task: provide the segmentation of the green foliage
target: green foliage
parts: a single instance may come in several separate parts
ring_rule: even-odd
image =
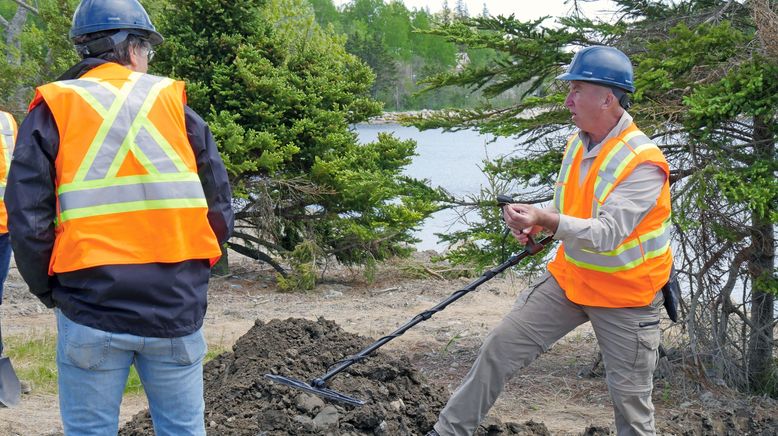
[[[322,28],[327,28],[328,25],[337,23],[339,18],[339,12],[331,0],[309,0],[314,10],[316,20]]]
[[[669,39],[652,41],[646,44],[646,52],[632,57],[636,65],[635,78],[636,91],[634,95],[634,102],[640,102],[645,99],[667,98],[667,93],[676,93],[695,83],[700,78],[693,75],[693,71],[703,66],[707,68],[721,68],[727,66],[727,60],[736,55],[747,38],[743,33],[732,27],[727,21],[719,25],[701,25],[691,30],[685,23],[681,23],[671,29]]]
[[[8,44],[6,31],[0,41],[0,46],[4,55],[0,57],[0,104],[4,110],[12,112],[20,122],[26,113],[27,107],[33,96],[35,87],[53,80],[77,61],[77,55],[67,36],[72,15],[78,0],[42,0],[36,3],[39,15],[28,12],[22,31],[18,36],[19,48]],[[0,2],[2,15],[10,21],[20,8],[15,1]]]
[[[4,336],[4,352],[11,360],[18,377],[22,380],[31,382],[33,389],[51,394],[57,391],[56,343],[57,339],[55,333],[46,332],[42,334],[35,333],[29,336]]]
[[[300,291],[308,291],[313,289],[315,285],[316,271],[316,258],[321,256],[321,249],[310,241],[299,243],[288,257],[291,268],[291,273],[286,276],[279,274],[276,275],[277,283],[280,290],[285,292]]]
[[[775,202],[778,197],[778,181],[776,181],[776,167],[775,162],[759,161],[748,167],[724,170],[717,172],[714,176],[717,187],[729,202],[742,204],[757,217],[769,219],[773,222],[778,222],[778,212]]]
[[[160,61],[154,63],[155,72],[187,79],[190,105],[207,120],[216,138],[237,195],[241,198],[236,215],[241,243],[262,258],[258,251],[274,256],[289,257],[293,274],[280,280],[287,289],[312,288],[315,265],[298,259],[304,247],[318,246],[316,260],[332,256],[347,264],[364,264],[408,251],[412,230],[435,209],[436,193],[419,181],[401,176],[415,152],[415,143],[383,135],[373,144],[359,145],[350,125],[380,113],[381,105],[369,96],[374,75],[368,67],[345,49],[343,36],[333,33],[333,27],[323,28],[316,22],[313,8],[307,0],[274,0],[233,3],[213,0],[171,0],[158,25],[167,41],[159,50]]]
[[[431,14],[427,9],[409,10],[402,2],[378,0],[354,0],[344,5],[338,13],[331,0],[308,0],[313,5],[318,23],[332,26],[333,30],[346,36],[346,50],[364,61],[377,75],[371,91],[373,97],[384,103],[384,107],[390,110],[433,109],[451,106],[468,107],[480,99],[469,96],[464,90],[450,89],[440,89],[420,94],[418,82],[426,78],[456,68],[459,58],[479,66],[494,57],[494,51],[487,49],[467,49],[430,33],[442,20],[442,16]],[[449,16],[458,20],[466,17]]]
[[[778,75],[778,63],[757,56],[745,62],[740,64],[729,70],[726,76],[715,82],[701,86],[683,100],[689,111],[689,127],[704,128],[719,125],[739,116],[769,117],[774,116],[778,107],[778,83],[774,80]]]
[[[447,253],[444,259],[455,265],[466,265],[480,274],[485,270],[507,260],[511,255],[522,252],[524,248],[511,235],[503,233],[505,228],[499,215],[499,209],[492,206],[480,210],[480,222],[471,223],[466,230],[452,232],[445,234],[436,234],[441,240],[456,248]],[[518,264],[518,268],[528,275],[536,274],[544,268],[548,259],[541,253],[524,259]]]
[[[756,388],[754,393],[758,395],[768,396],[772,398],[778,398],[778,359],[772,359],[772,370],[767,374],[761,376],[756,380],[754,384]]]
[[[454,334],[447,342],[445,346],[441,349],[440,354],[442,355],[446,355],[451,347],[461,340],[463,337],[462,335],[467,332],[463,331],[462,331]]]

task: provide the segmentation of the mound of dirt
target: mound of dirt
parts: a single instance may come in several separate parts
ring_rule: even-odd
[[[695,436],[699,435],[708,436],[734,436],[745,435],[772,436],[778,434],[778,418],[774,417],[774,412],[760,413],[752,408],[741,408],[733,411],[690,411],[674,415],[668,422],[664,423],[665,432],[685,436]]]
[[[406,358],[378,352],[330,380],[328,387],[344,394],[367,401],[367,405],[356,407],[324,401],[318,397],[267,380],[262,375],[271,373],[308,381],[325,373],[328,367],[344,357],[352,355],[371,343],[370,339],[345,332],[336,323],[322,319],[315,321],[291,318],[265,323],[259,321],[234,345],[232,353],[225,353],[206,364],[204,370],[206,411],[205,418],[208,434],[253,435],[310,435],[314,434],[375,435],[425,434],[433,426],[446,398],[444,391],[425,382]],[[153,431],[148,411],[137,415],[122,428],[121,435],[152,435]]]

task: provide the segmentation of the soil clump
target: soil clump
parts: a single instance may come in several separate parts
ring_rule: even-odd
[[[378,352],[330,380],[328,387],[342,393],[367,401],[366,405],[358,407],[334,403],[289,387],[271,382],[262,376],[268,372],[307,381],[320,376],[334,363],[357,352],[371,343],[370,339],[346,332],[334,322],[320,318],[316,321],[290,318],[286,320],[274,320],[267,323],[257,320],[252,328],[236,342],[231,353],[225,353],[206,364],[204,370],[206,411],[204,415],[208,434],[253,435],[302,435],[325,434],[356,435],[400,435],[425,434],[434,424],[447,396],[441,388],[428,384],[405,357]],[[152,435],[153,431],[148,412],[141,412],[122,428],[121,435]]]

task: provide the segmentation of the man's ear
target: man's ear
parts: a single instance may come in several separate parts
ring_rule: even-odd
[[[134,46],[129,48],[128,52],[130,57],[130,65],[127,66],[134,71],[139,67],[140,61],[143,55],[139,46]]]
[[[615,96],[612,92],[607,92],[605,96],[605,98],[603,102],[603,108],[609,108],[614,104],[618,104],[618,102]]]

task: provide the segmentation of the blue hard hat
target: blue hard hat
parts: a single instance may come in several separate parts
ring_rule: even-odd
[[[568,81],[586,81],[609,87],[616,87],[631,93],[635,91],[633,80],[633,67],[628,57],[622,52],[616,48],[604,46],[591,46],[578,51],[573,58],[566,73],[559,75],[556,79]]]
[[[81,36],[97,32],[126,29],[133,33],[132,30],[137,30],[138,34],[146,37],[152,45],[160,44],[164,39],[156,30],[143,6],[136,0],[82,0],[75,11],[72,26],[69,35],[71,39]]]

